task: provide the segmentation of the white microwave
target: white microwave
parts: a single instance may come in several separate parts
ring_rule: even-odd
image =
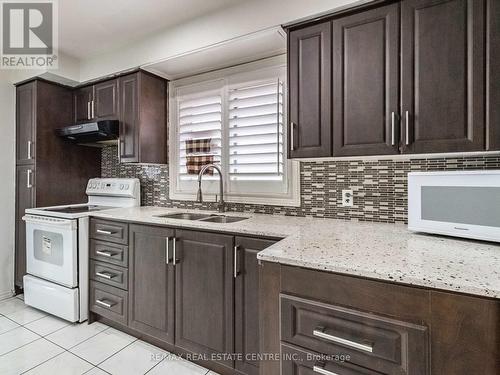
[[[431,172],[417,172],[408,174],[408,226],[409,230],[490,241],[500,242],[500,170],[483,170],[479,171],[453,171]]]

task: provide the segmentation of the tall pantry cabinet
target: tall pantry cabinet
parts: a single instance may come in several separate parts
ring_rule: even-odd
[[[26,272],[26,230],[23,218],[25,209],[34,207],[58,205],[83,202],[86,200],[85,190],[88,179],[100,176],[100,150],[66,143],[54,134],[55,129],[71,125],[73,121],[72,89],[40,79],[34,79],[16,86],[16,185],[15,230],[15,288],[23,288],[23,277]]]

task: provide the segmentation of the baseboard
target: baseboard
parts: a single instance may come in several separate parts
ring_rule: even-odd
[[[1,292],[0,295],[0,300],[2,300],[13,297],[14,295],[12,291],[4,291],[6,292]]]

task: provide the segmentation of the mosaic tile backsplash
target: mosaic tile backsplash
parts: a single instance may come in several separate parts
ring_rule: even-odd
[[[301,207],[287,207],[232,203],[227,204],[228,211],[297,216],[306,216],[393,223],[407,223],[407,174],[412,171],[466,170],[491,169],[500,169],[500,155],[490,155],[486,156],[471,156],[455,158],[438,158],[403,160],[337,160],[300,162]],[[134,164],[118,164],[116,147],[105,147],[102,152],[102,177],[140,178],[141,184],[143,205],[149,205],[181,208],[216,209],[215,204],[169,200],[168,165]],[[352,189],[354,193],[354,207],[341,207],[341,193],[343,189]]]

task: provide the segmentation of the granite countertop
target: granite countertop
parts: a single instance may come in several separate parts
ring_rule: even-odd
[[[412,233],[408,231],[405,225],[346,221],[330,219],[306,218],[226,212],[227,216],[243,216],[249,218],[240,222],[224,224],[174,219],[169,219],[154,217],[158,215],[179,212],[192,212],[215,213],[206,211],[172,209],[159,207],[137,207],[131,208],[115,209],[92,213],[93,217],[162,225],[279,238],[284,239],[257,254],[260,260],[382,280],[464,293],[500,299],[500,245],[483,242]]]

